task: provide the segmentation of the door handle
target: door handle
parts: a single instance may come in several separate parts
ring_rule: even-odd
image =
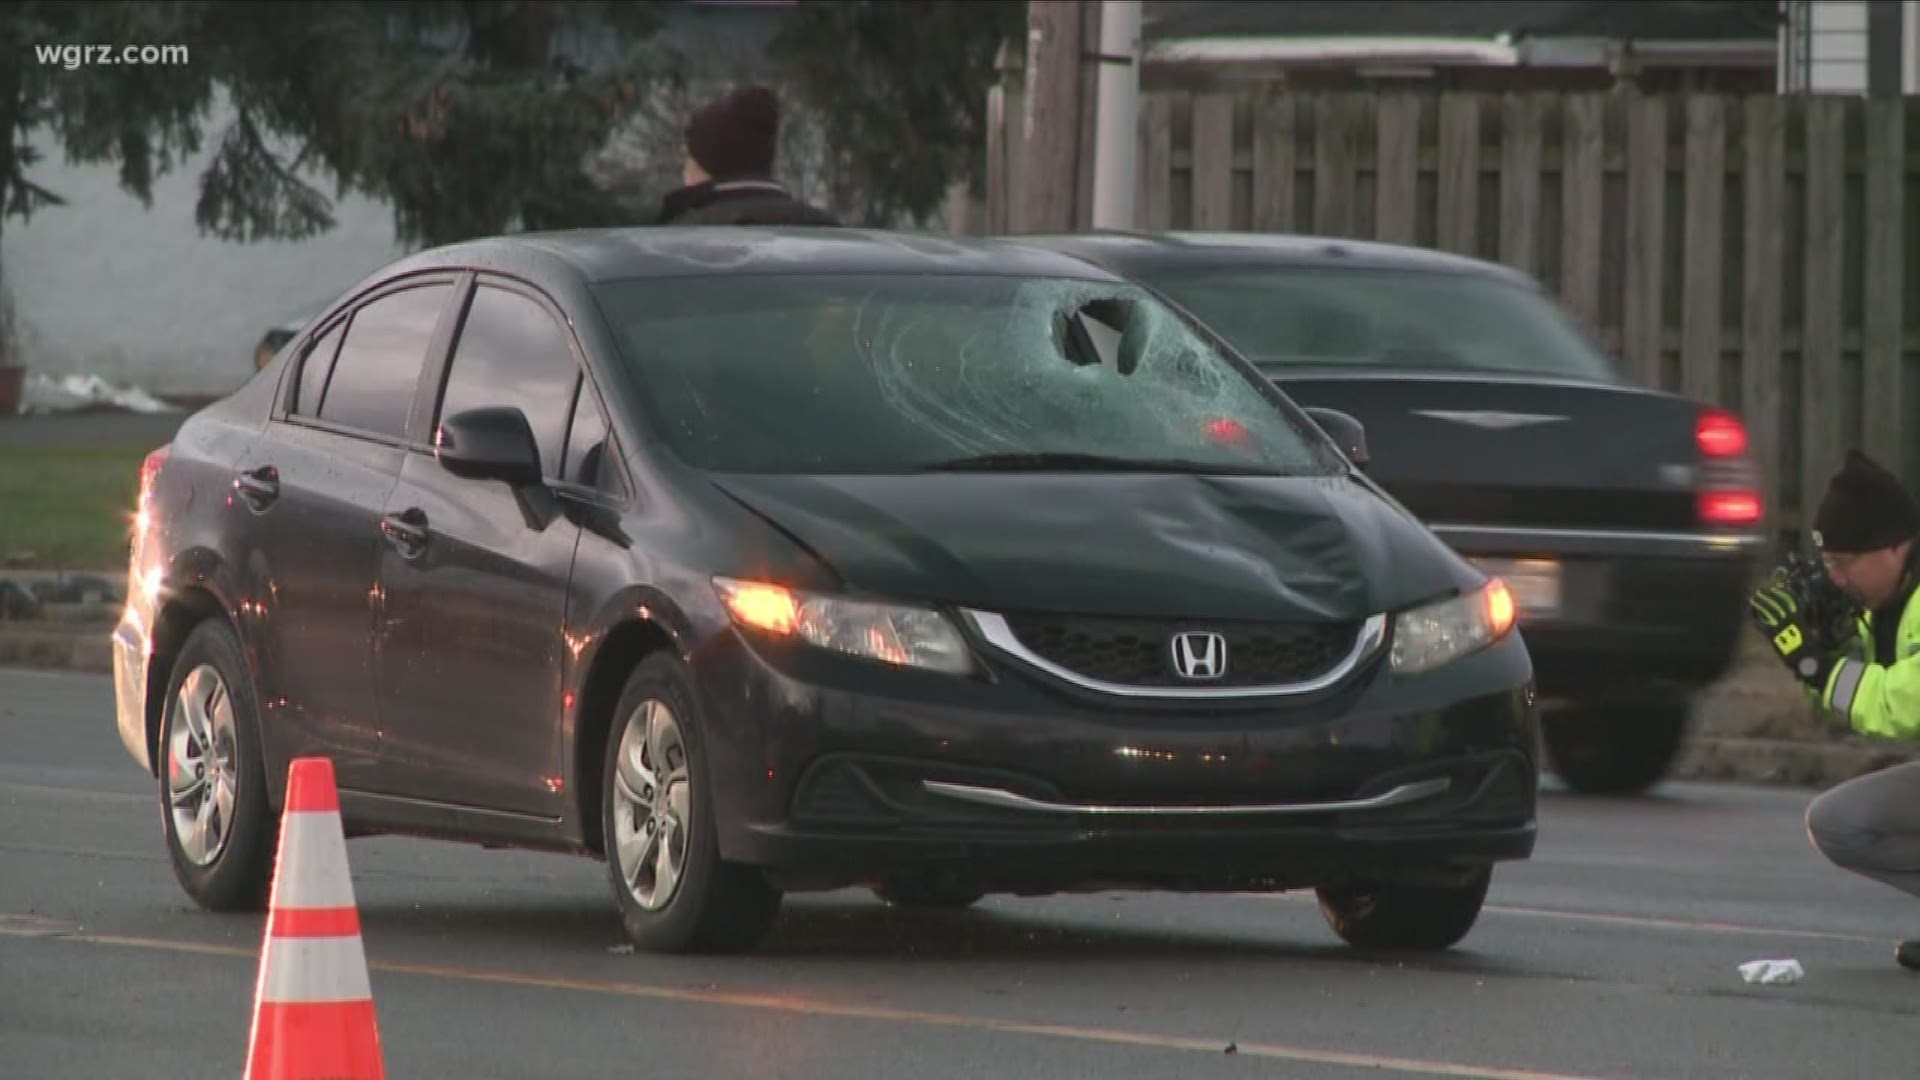
[[[380,522],[381,532],[388,542],[397,549],[404,558],[411,560],[421,557],[425,552],[430,537],[426,514],[418,508],[411,508],[405,511],[386,515]]]
[[[234,489],[251,510],[257,513],[263,513],[277,500],[280,490],[277,468],[271,465],[265,465],[252,470],[239,473],[233,481]]]

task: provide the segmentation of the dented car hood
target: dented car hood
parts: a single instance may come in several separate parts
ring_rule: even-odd
[[[1389,501],[1353,478],[1108,474],[932,474],[909,476],[817,476],[729,474],[712,478],[724,492],[811,550],[856,592],[895,599],[941,602],[992,610],[1255,620],[1345,621],[1401,609],[1475,584],[1479,577],[1445,545]]]

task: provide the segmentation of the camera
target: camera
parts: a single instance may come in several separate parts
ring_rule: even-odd
[[[1822,652],[1832,652],[1857,636],[1860,610],[1850,597],[1834,583],[1820,558],[1796,551],[1789,554],[1775,571],[1774,580],[1795,597],[1815,646]]]

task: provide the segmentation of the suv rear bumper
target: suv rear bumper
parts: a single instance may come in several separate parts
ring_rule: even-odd
[[[1603,531],[1435,525],[1432,530],[1465,557],[1550,558],[1561,563],[1563,608],[1557,617],[1522,617],[1522,630],[1544,697],[1639,689],[1651,681],[1673,684],[1683,692],[1716,681],[1732,664],[1746,620],[1744,603],[1768,539],[1762,534]]]

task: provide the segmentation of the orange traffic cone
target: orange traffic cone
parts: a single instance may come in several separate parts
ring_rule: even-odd
[[[250,1036],[245,1080],[385,1080],[376,1020],[349,869],[332,763],[326,758],[308,757],[292,761]]]

